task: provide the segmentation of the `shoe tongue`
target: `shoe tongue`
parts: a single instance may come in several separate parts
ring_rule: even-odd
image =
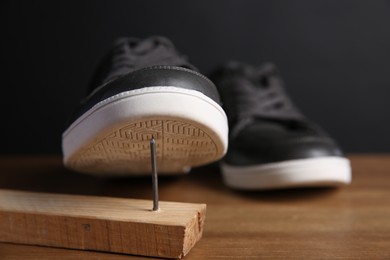
[[[155,45],[155,43],[150,41],[145,41],[137,44],[133,50],[133,52],[138,54],[142,54],[151,50]]]
[[[144,54],[160,46],[165,46],[163,47],[168,48],[172,47],[172,43],[167,40],[167,39],[160,37],[153,37],[144,40],[138,41],[138,42],[134,47],[132,50],[133,53],[140,54]]]

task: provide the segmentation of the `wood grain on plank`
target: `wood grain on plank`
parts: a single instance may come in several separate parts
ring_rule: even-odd
[[[151,210],[152,201],[118,198],[90,196],[67,195],[46,193],[26,192],[7,190],[0,190],[0,241],[17,243],[112,252],[171,258],[180,258],[188,253],[202,235],[206,211],[206,204],[179,203],[175,202],[160,202],[161,211],[155,212]]]

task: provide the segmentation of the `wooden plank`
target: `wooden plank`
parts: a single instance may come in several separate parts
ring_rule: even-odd
[[[194,245],[202,236],[206,210],[206,204],[179,203],[175,202],[160,202],[160,210],[156,212],[152,211],[152,202],[147,200],[141,200],[91,196],[68,195],[44,193],[26,192],[7,190],[0,190],[0,241],[16,243],[87,250],[92,250],[169,258],[180,258],[187,254]]]

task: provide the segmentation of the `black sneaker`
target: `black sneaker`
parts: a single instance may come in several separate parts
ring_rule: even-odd
[[[228,116],[230,130],[229,139],[229,150],[222,164],[222,171],[226,184],[231,187],[241,189],[269,189],[293,187],[332,186],[347,184],[351,182],[351,170],[349,160],[344,157],[342,152],[334,140],[316,125],[303,116],[294,106],[283,90],[283,85],[275,67],[271,63],[258,68],[236,62],[232,62],[212,73],[210,78],[218,87],[225,110]]]
[[[85,173],[109,175],[136,175],[150,172],[150,154],[149,141],[153,136],[156,141],[156,150],[159,173],[185,173],[192,167],[206,164],[218,160],[225,154],[227,149],[228,127],[226,115],[220,105],[219,95],[215,86],[210,80],[201,74],[178,53],[170,41],[162,37],[153,37],[143,40],[128,38],[119,39],[111,52],[103,62],[92,83],[95,87],[74,112],[62,139],[64,163],[67,167]]]

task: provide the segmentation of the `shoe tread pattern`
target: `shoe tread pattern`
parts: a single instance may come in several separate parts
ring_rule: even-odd
[[[128,175],[149,174],[151,169],[150,162],[150,141],[153,136],[156,141],[156,153],[159,173],[163,173],[167,174],[172,173],[184,172],[186,168],[205,164],[217,160],[219,155],[218,146],[206,131],[205,127],[192,122],[180,119],[162,118],[156,119],[147,119],[135,121],[117,126],[105,133],[98,136],[86,146],[71,157],[68,164],[73,169],[87,173],[109,175],[109,174]]]

